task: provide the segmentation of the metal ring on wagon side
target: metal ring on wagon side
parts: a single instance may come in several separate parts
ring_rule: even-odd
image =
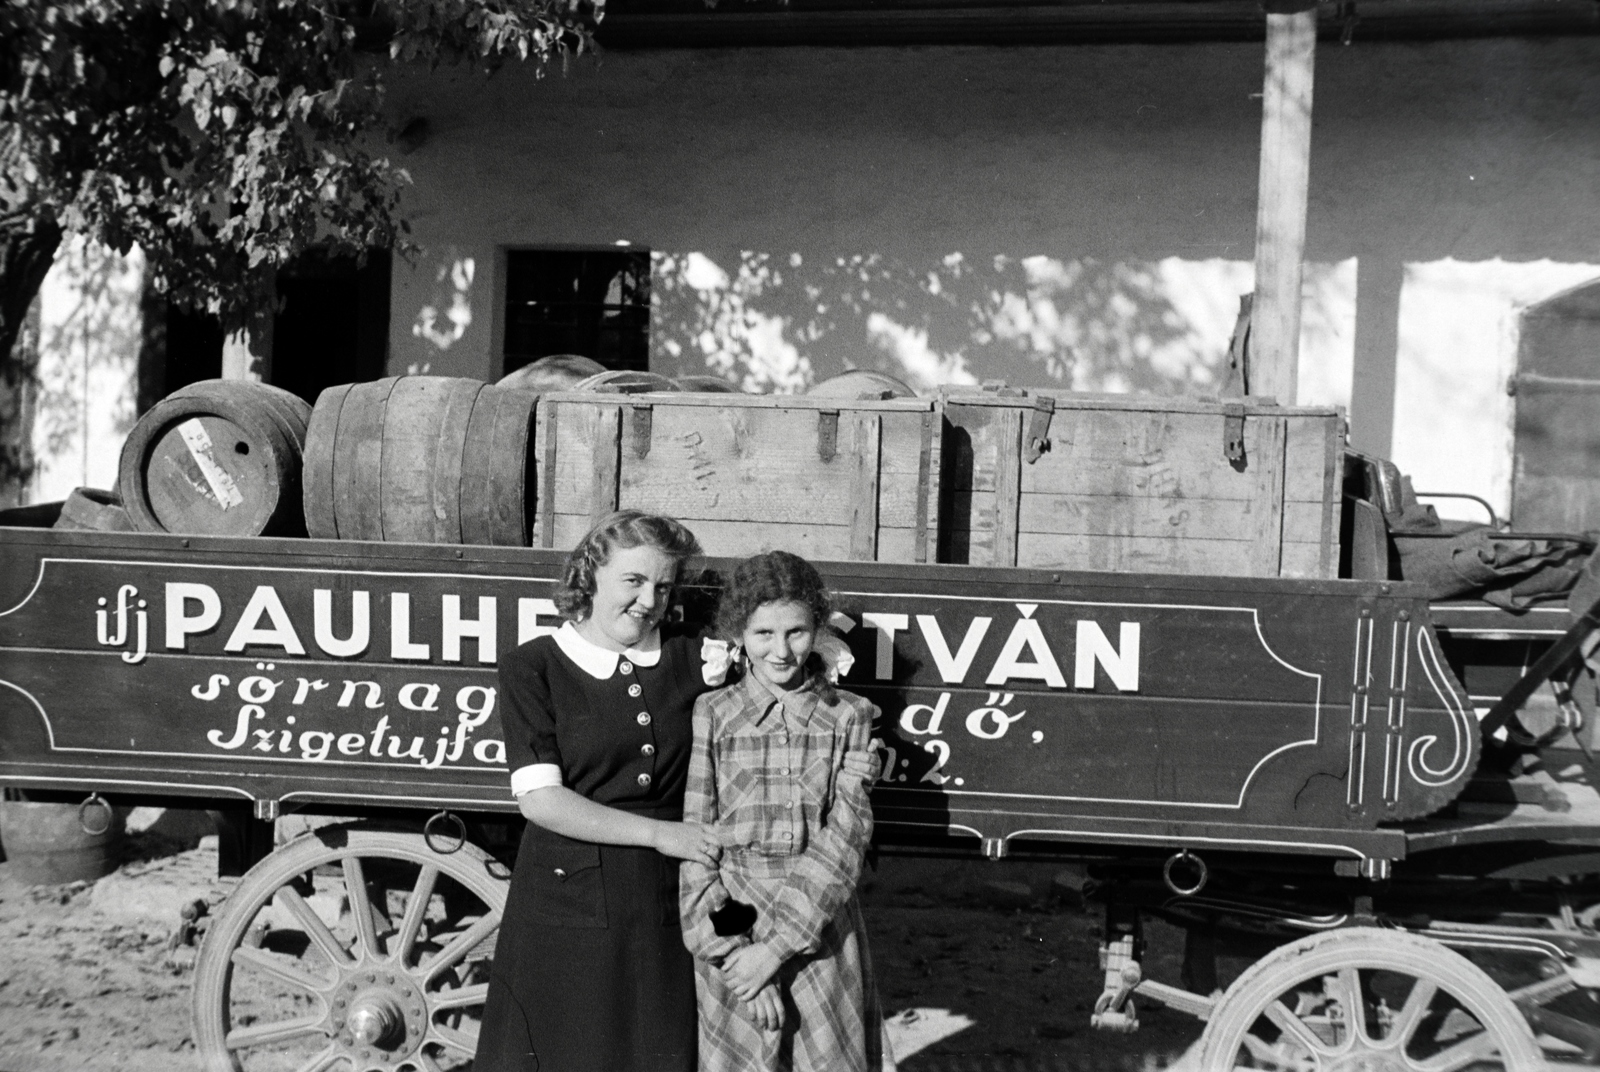
[[[448,810],[442,810],[433,814],[424,824],[423,837],[425,842],[431,850],[442,855],[449,855],[459,851],[468,843],[467,828],[460,816]],[[445,848],[435,843],[435,839],[444,837],[435,825],[442,822],[454,824],[457,832],[454,836],[454,843]]]
[[[1163,868],[1163,880],[1168,889],[1177,896],[1187,897],[1196,895],[1206,886],[1209,876],[1209,870],[1201,857],[1184,848],[1167,859]],[[1173,878],[1174,867],[1182,863],[1194,868],[1197,876],[1192,886],[1182,888]]]
[[[106,834],[112,827],[115,821],[115,815],[112,806],[101,796],[96,792],[89,795],[85,800],[80,803],[78,810],[78,821],[81,829],[87,836],[96,837]],[[104,812],[105,820],[103,825],[97,828],[91,827],[88,821],[89,809],[97,804]]]

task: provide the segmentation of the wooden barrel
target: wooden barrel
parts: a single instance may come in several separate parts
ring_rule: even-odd
[[[104,805],[84,806],[68,803],[48,803],[0,800],[0,842],[13,879],[27,885],[61,884],[78,881],[91,881],[110,873],[118,866],[124,823],[121,814]]]
[[[156,404],[138,422],[123,445],[117,487],[132,524],[138,531],[231,536],[304,535],[300,481],[301,456],[311,408],[292,394],[266,384],[239,380],[208,380],[186,386]]]
[[[872,370],[854,369],[838,374],[815,385],[805,393],[809,397],[861,400],[865,399],[876,400],[916,396],[915,390],[894,376]]]
[[[529,448],[536,396],[524,390],[502,388],[463,378],[408,376],[328,388],[319,398],[308,429],[305,456],[305,513],[309,534],[318,538],[512,546],[528,546],[534,479]]]
[[[298,443],[303,444],[312,410],[311,405],[295,394],[270,384],[246,380],[212,379],[189,384],[174,391],[169,397],[187,397],[194,396],[210,398],[224,397],[232,399],[243,405],[266,405],[277,415],[281,423]]]
[[[571,390],[582,391],[628,393],[638,393],[658,391],[678,391],[679,387],[670,378],[646,371],[620,370],[611,370],[596,374],[574,385]]]
[[[605,367],[591,358],[574,354],[546,355],[510,373],[497,382],[498,387],[542,392],[568,390],[587,378],[606,371]]]
[[[117,532],[135,531],[133,524],[117,492],[81,487],[73,490],[61,505],[60,512],[52,527],[59,530]]]
[[[722,377],[710,375],[689,375],[677,377],[673,381],[680,391],[695,393],[742,393],[739,388]]]

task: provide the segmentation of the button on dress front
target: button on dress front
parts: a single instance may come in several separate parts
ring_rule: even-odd
[[[521,842],[495,953],[474,1072],[693,1072],[696,1068],[696,1016],[692,961],[683,944],[678,915],[678,862],[647,848],[605,845],[569,839],[528,822]],[[585,640],[575,648],[570,624],[561,637],[542,636],[510,652],[500,667],[500,699],[508,759],[514,772],[555,764],[563,785],[598,803],[659,819],[680,820],[691,745],[691,714],[703,685],[697,638],[662,631],[658,660],[649,650],[606,656]]]

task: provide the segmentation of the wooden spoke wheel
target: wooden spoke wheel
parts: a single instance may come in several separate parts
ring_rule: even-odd
[[[1200,1069],[1263,1069],[1299,1072],[1450,1072],[1495,1069],[1522,1072],[1544,1068],[1542,1053],[1528,1024],[1501,988],[1484,972],[1461,955],[1433,941],[1399,931],[1354,928],[1315,935],[1279,948],[1247,969],[1222,996],[1200,1041]]]
[[[196,964],[193,1013],[197,1049],[206,1072],[435,1072],[471,1066],[493,952],[505,901],[508,871],[471,843],[448,855],[434,851],[421,835],[337,825],[319,830],[278,849],[246,874],[209,927]]]

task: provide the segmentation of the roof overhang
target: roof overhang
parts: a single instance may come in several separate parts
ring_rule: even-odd
[[[832,46],[919,45],[1024,45],[1090,43],[1144,43],[1260,40],[1266,32],[1262,4],[1254,0],[1032,0],[984,3],[980,0],[724,0],[712,7],[703,0],[608,0],[598,39],[607,47],[621,49],[809,45]],[[1332,0],[1318,4],[1319,38],[1357,42],[1465,37],[1600,33],[1600,3],[1595,0]]]

